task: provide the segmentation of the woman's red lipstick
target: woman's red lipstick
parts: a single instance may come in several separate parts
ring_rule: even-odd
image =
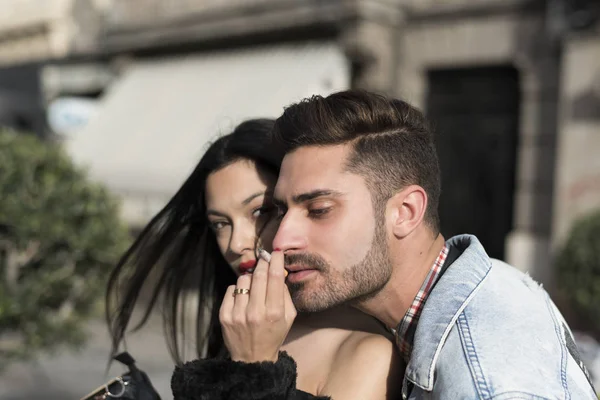
[[[239,264],[239,268],[242,273],[252,272],[249,270],[253,270],[255,267],[257,262],[255,261],[257,260],[249,260]]]

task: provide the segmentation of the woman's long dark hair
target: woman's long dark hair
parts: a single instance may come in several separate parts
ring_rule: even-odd
[[[147,321],[154,307],[158,305],[162,310],[163,326],[169,351],[176,363],[181,364],[183,360],[179,339],[185,339],[185,293],[193,287],[199,297],[195,330],[198,357],[215,357],[225,349],[218,317],[219,304],[228,286],[235,283],[236,276],[219,251],[215,237],[209,227],[206,215],[205,190],[208,175],[238,160],[243,159],[254,161],[261,170],[278,174],[283,155],[271,146],[270,136],[274,121],[267,119],[255,119],[243,122],[231,133],[216,140],[208,149],[184,184],[163,209],[151,220],[117,264],[110,276],[106,294],[106,317],[112,339],[112,356],[117,353],[130,323],[133,311],[142,291],[149,289],[150,299],[139,322],[132,329],[140,329]]]

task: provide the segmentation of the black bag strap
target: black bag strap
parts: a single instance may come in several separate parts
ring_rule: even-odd
[[[123,352],[113,357],[113,359],[123,364],[128,367],[132,383],[135,385],[135,400],[162,400],[153,386],[147,374],[135,366],[135,359],[127,352]]]

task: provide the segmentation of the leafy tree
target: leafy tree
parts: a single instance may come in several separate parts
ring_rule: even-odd
[[[128,243],[129,235],[119,219],[118,205],[105,188],[88,180],[84,172],[73,165],[70,159],[57,144],[43,142],[33,136],[0,129],[0,369],[12,360],[28,358],[43,350],[51,351],[64,346],[77,346],[85,341],[84,321],[92,315],[103,295],[107,275]]]
[[[558,254],[556,263],[557,283],[561,292],[569,302],[577,317],[586,322],[587,329],[598,338],[600,331],[600,209],[576,221],[573,226],[566,243]]]

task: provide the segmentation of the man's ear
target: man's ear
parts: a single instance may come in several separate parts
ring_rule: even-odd
[[[387,203],[386,210],[386,221],[391,228],[391,232],[398,238],[403,238],[407,236],[419,226],[424,218],[427,207],[428,200],[427,195],[424,189],[417,185],[411,185],[403,189],[390,198]]]

